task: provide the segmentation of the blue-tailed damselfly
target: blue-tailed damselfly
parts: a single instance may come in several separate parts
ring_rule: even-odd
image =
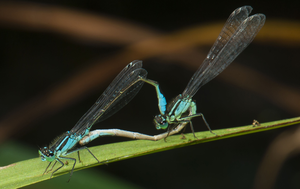
[[[160,114],[155,116],[154,121],[157,129],[168,129],[168,132],[153,136],[146,135],[139,133],[115,129],[116,130],[101,130],[101,129],[92,131],[80,141],[81,144],[85,144],[93,140],[98,137],[105,136],[121,136],[135,139],[156,140],[167,137],[170,134],[174,134],[180,132],[189,122],[193,133],[194,131],[191,120],[192,118],[201,116],[208,129],[213,133],[204,117],[204,114],[196,112],[197,108],[196,103],[192,99],[192,98],[200,88],[218,75],[249,45],[265,23],[266,16],[262,14],[256,14],[249,17],[253,7],[247,6],[243,6],[233,11],[226,22],[217,39],[208,54],[206,58],[192,77],[182,94],[180,94],[172,101],[167,105],[165,97],[160,91],[159,84],[156,82],[142,77],[143,81],[152,85],[155,87],[158,100],[158,105]]]
[[[57,162],[58,162],[62,165],[53,171],[50,177],[51,178],[55,172],[56,172],[64,166],[63,160],[70,160],[74,161],[69,180],[71,178],[76,162],[76,158],[66,157],[66,156],[74,152],[78,152],[79,161],[80,161],[79,150],[83,149],[87,149],[90,154],[100,163],[100,162],[91,152],[87,147],[83,147],[76,149],[74,149],[78,142],[84,137],[88,134],[92,126],[96,123],[104,120],[112,115],[119,110],[129,102],[138,92],[141,88],[144,82],[141,81],[141,79],[146,78],[147,74],[146,70],[142,68],[142,61],[133,61],[126,66],[118,75],[97,100],[93,106],[86,112],[71,130],[66,132],[60,136],[48,146],[43,148],[40,148],[39,153],[41,157],[42,161],[46,161],[50,162],[46,169],[44,175],[53,161],[55,162],[50,171],[51,171]]]
[[[193,134],[194,131],[191,120],[192,118],[201,116],[208,129],[213,133],[204,117],[202,113],[196,113],[197,108],[196,103],[192,98],[200,88],[218,75],[249,45],[265,23],[266,16],[262,14],[256,14],[249,17],[249,15],[252,10],[252,6],[243,6],[233,11],[226,22],[217,39],[208,54],[206,58],[192,77],[182,94],[180,94],[166,106],[161,105],[165,103],[159,103],[160,114],[155,116],[154,121],[157,129],[168,129],[169,132],[176,127],[179,123],[186,122],[190,123]],[[163,96],[160,91],[157,83],[147,79],[143,80],[155,86],[159,102],[162,98],[165,101],[161,96]]]

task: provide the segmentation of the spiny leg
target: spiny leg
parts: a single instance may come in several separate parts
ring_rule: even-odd
[[[170,123],[177,126],[172,126],[171,128],[170,124],[167,129],[167,135],[164,139],[165,143],[166,141],[167,143],[166,138],[171,135],[169,134],[173,131],[171,130],[174,130],[178,125],[179,124],[186,122],[189,122],[189,120],[183,120],[179,121],[174,121]],[[184,132],[186,127],[184,127],[182,132]],[[186,137],[182,134],[184,138]]]
[[[169,135],[171,131],[172,130],[170,126],[169,126],[167,130],[167,135],[164,139],[165,143],[166,142],[168,141],[166,140]]]
[[[63,165],[61,166],[54,171],[52,173],[50,177],[50,180],[52,178],[53,174],[64,166],[64,163],[60,161],[60,160],[56,158],[55,160],[61,163]]]
[[[70,154],[77,151],[79,161],[81,162],[80,157],[80,153],[78,152],[82,149],[87,149],[90,154],[100,163],[100,162],[93,154],[86,146],[79,148],[75,150],[68,152],[66,155]],[[60,159],[62,159],[73,160],[74,162],[70,175],[69,180],[66,182],[69,182],[73,173],[76,163],[76,159],[74,158],[60,157]],[[63,162],[61,160],[57,159],[55,159],[63,165],[59,167],[59,168],[52,172],[51,177],[49,178],[51,178],[53,174],[64,166]]]
[[[208,129],[212,134],[217,135],[217,134],[212,131],[203,114],[202,113],[198,113],[196,114],[180,118],[178,121],[184,121],[184,119],[186,119],[190,120],[192,118],[201,116],[204,122]]]
[[[98,162],[99,164],[100,162],[92,152],[85,146],[82,148],[85,148],[87,151],[88,149],[88,151]]]
[[[175,127],[176,129],[176,126],[172,126],[171,128],[170,124],[167,129],[167,135],[164,139],[165,142],[168,142],[166,141],[167,137],[169,137],[171,132]],[[178,124],[181,122],[172,122],[172,124]],[[183,122],[184,122],[184,121],[183,120]]]
[[[77,151],[78,157],[79,162],[81,163],[80,155],[79,151]]]
[[[100,162],[93,154],[86,146],[84,146],[79,148],[68,152],[66,155],[76,152],[78,152],[79,161],[81,161],[80,158],[79,151],[83,149],[89,150],[88,151],[98,162],[99,164]]]
[[[185,133],[186,127],[184,127],[181,133],[182,137],[180,138],[185,139],[186,138],[184,134],[183,135],[184,131]]]
[[[44,175],[49,167],[52,163],[51,161],[46,168],[43,174]]]
[[[195,134],[192,122],[190,121],[189,120],[190,126],[190,127],[194,136],[194,138],[198,139]]]
[[[88,150],[88,152],[99,162],[97,163],[101,163],[96,157],[88,148],[89,147],[84,146],[81,148],[79,149],[84,149]],[[109,165],[105,163],[103,163],[106,165]],[[80,158],[79,161],[81,162]],[[79,151],[78,150],[78,152],[79,152]]]
[[[76,150],[78,154],[79,163],[80,161],[81,163],[79,151],[82,149],[86,149],[98,162],[99,164],[100,162],[92,152],[85,146],[84,146],[78,149],[76,149]],[[67,182],[69,182],[73,173],[74,167],[75,169],[76,159],[74,158],[65,158],[65,157],[62,159],[71,159],[75,161],[72,168],[69,179]],[[72,153],[71,151],[70,153]]]
[[[60,159],[62,159],[73,160],[74,162],[74,164],[73,164],[69,179],[67,182],[69,182],[73,173],[76,163],[76,159],[74,158],[60,157]],[[63,162],[58,159],[58,160],[61,164]],[[52,174],[58,170],[59,169],[55,170]],[[62,166],[59,168],[60,169]]]
[[[212,131],[204,116],[201,112],[199,115],[200,116],[201,116],[205,124],[209,130],[212,134],[217,135],[217,134]]]
[[[55,162],[51,168],[51,169],[47,171],[47,173],[53,170],[54,166],[56,165],[57,161],[55,161]]]

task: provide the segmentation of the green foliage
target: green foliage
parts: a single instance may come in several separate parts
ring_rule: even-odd
[[[211,134],[209,131],[200,132],[196,133],[197,139],[191,133],[183,135],[186,137],[179,135],[175,135],[168,137],[166,143],[164,140],[156,141],[137,140],[97,146],[89,148],[96,157],[103,163],[99,163],[85,150],[80,151],[80,154],[82,162],[76,164],[75,171],[113,162],[127,159],[144,155],[163,151],[196,144],[218,140],[248,134],[265,131],[282,127],[298,124],[300,123],[300,117],[295,118],[265,123],[254,126],[253,125],[216,130],[213,131],[218,135]],[[24,186],[50,179],[51,171],[48,174],[42,175],[49,162],[42,162],[39,157],[30,159],[11,164],[0,168],[0,188],[15,188]],[[72,168],[72,162],[67,162],[65,166],[52,176],[55,177],[69,173]],[[69,155],[72,157],[77,158],[77,153]],[[57,163],[56,167],[59,166]]]

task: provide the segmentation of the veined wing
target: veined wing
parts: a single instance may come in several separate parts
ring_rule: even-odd
[[[97,122],[102,121],[115,113],[131,101],[134,96],[138,93],[142,86],[144,82],[139,81],[139,77],[145,78],[147,75],[147,71],[142,68],[142,61],[135,60],[127,65],[117,76],[97,100],[93,106],[87,111],[70,131],[74,133],[79,132],[79,133],[83,132]]]
[[[256,14],[252,16],[248,17],[251,11],[252,11],[252,7],[248,6],[244,6],[237,9],[230,15],[218,37],[214,44],[210,50],[206,58],[196,72],[192,77],[188,84],[183,93],[182,92],[183,97],[193,97],[196,93],[201,87],[221,73],[243,50],[249,45],[260,30],[264,24],[266,19],[265,15],[261,14]]]

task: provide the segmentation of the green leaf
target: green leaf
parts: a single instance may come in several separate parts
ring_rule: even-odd
[[[75,167],[74,171],[76,171],[90,167],[96,166],[122,160],[167,150],[217,140],[269,130],[283,127],[298,124],[300,123],[300,117],[260,124],[259,126],[248,125],[250,126],[237,127],[217,130],[214,130],[217,136],[207,131],[196,133],[197,139],[190,133],[184,135],[185,139],[180,135],[175,135],[168,137],[166,143],[164,140],[156,141],[137,140],[103,145],[89,148],[92,152],[102,163],[99,164],[86,150],[81,150],[80,155],[82,162],[78,162]],[[50,178],[51,172],[44,175],[42,175],[49,162],[42,162],[40,158],[35,158],[11,164],[0,168],[0,188],[15,188],[24,186],[39,182]],[[65,166],[55,173],[53,176],[54,177],[69,173],[72,168],[73,162],[66,162]],[[74,153],[69,156],[76,158],[78,154]],[[57,164],[55,168],[61,165]]]

